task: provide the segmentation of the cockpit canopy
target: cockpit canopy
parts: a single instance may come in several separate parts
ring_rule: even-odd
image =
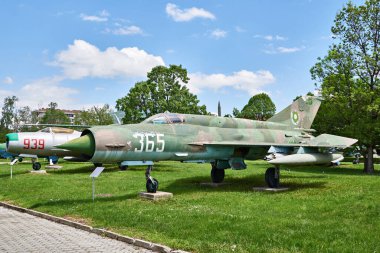
[[[162,113],[154,115],[143,121],[143,123],[158,124],[180,124],[185,122],[185,118],[180,114],[174,113]]]
[[[48,128],[44,128],[38,131],[38,132],[51,133],[62,133],[69,134],[74,133],[75,130],[67,128],[57,127],[46,127]]]

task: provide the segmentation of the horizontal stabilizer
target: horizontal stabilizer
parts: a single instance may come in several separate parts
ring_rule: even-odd
[[[327,134],[321,134],[310,141],[310,146],[317,147],[331,147],[342,148],[346,148],[352,145],[358,141],[359,140],[355,139],[339,136]]]

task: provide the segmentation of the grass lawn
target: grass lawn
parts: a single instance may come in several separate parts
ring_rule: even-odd
[[[248,162],[248,169],[243,171],[227,170],[225,181],[229,184],[216,188],[201,186],[200,182],[210,182],[210,164],[187,164],[175,162],[160,162],[155,165],[153,176],[159,180],[160,190],[172,192],[175,196],[170,200],[152,202],[140,199],[137,192],[145,191],[145,167],[130,168],[126,171],[119,171],[115,165],[108,165],[106,170],[96,180],[96,200],[92,203],[91,180],[89,176],[93,169],[92,163],[61,163],[65,168],[58,170],[49,170],[47,175],[37,175],[30,173],[31,163],[16,164],[13,169],[13,179],[10,179],[9,165],[0,165],[0,201],[7,201],[20,206],[59,216],[82,221],[91,226],[105,228],[123,234],[167,245],[174,248],[197,252],[380,252],[380,179],[379,174],[380,166],[376,165],[377,174],[373,176],[362,175],[362,164],[354,165],[347,163],[337,167],[313,167],[281,169],[281,182],[283,186],[290,187],[290,191],[278,193],[255,192],[251,190],[253,186],[264,186],[264,174],[268,165],[261,161]]]

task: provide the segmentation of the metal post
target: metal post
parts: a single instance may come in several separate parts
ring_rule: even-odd
[[[95,195],[95,179],[93,176],[92,181],[92,197],[94,203]]]
[[[16,158],[10,163],[11,169],[11,180],[13,177],[13,166],[16,162],[17,164],[18,159]]]
[[[104,169],[104,167],[97,167],[92,173],[90,176],[92,179],[92,197],[94,203],[95,195],[95,178],[99,176]]]

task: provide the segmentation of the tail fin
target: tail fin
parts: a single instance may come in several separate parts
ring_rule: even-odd
[[[321,99],[317,97],[311,96],[304,96],[306,97],[301,97],[295,101],[290,105],[280,112],[272,117],[267,121],[280,123],[288,125],[293,128],[297,128],[310,129],[310,128],[319,108],[321,103]]]

